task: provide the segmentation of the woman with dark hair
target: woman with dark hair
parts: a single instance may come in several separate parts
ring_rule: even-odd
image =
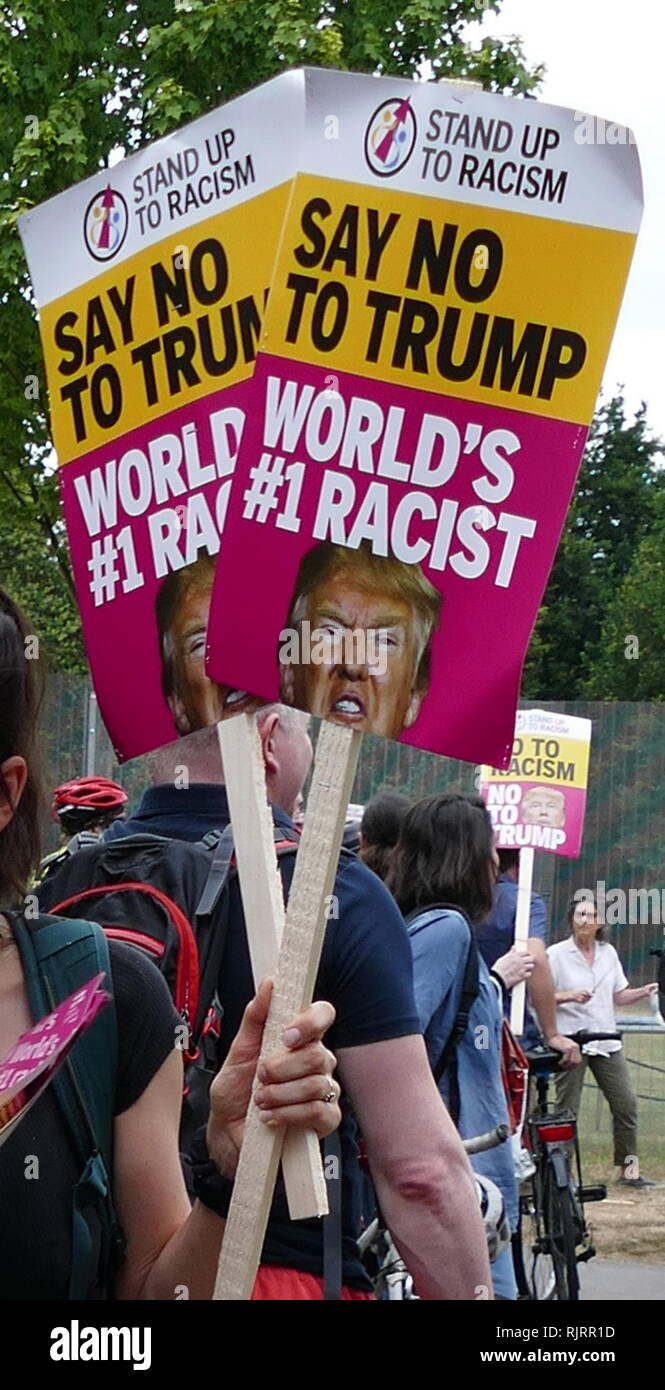
[[[616,1032],[615,1005],[628,1005],[650,997],[659,990],[656,982],[630,989],[616,950],[604,939],[604,924],[593,895],[574,897],[569,905],[567,919],[570,937],[547,948],[556,992],[558,1030],[568,1033],[583,1029],[600,1032]],[[557,1105],[578,1112],[586,1069],[590,1069],[611,1110],[614,1146],[614,1162],[618,1169],[618,1182],[625,1186],[644,1188],[659,1185],[640,1175],[637,1154],[637,1126],[638,1104],[621,1041],[609,1039],[587,1043],[582,1050],[582,1063],[570,1072],[559,1074],[556,1079]]]
[[[211,1086],[211,1106],[194,1207],[190,1205],[180,1167],[178,1141],[183,1056],[177,1045],[181,1027],[163,978],[139,952],[111,940],[106,984],[117,1019],[117,1068],[110,1070],[108,1126],[112,1131],[111,1187],[124,1242],[124,1257],[114,1279],[109,1250],[96,1227],[82,1240],[83,1211],[75,1205],[85,1181],[86,1211],[92,1204],[91,1151],[83,1162],[72,1143],[72,1131],[54,1084],[48,1086],[0,1148],[0,1223],[3,1259],[0,1265],[0,1299],[64,1299],[71,1296],[170,1299],[182,1297],[210,1299],[224,1228],[224,1212],[241,1141],[270,998],[268,981],[249,1005],[226,1062]],[[27,659],[29,630],[17,606],[0,589],[0,1059],[45,1011],[36,1011],[28,996],[36,938],[46,930],[68,969],[82,968],[69,947],[92,941],[104,959],[101,928],[62,919],[62,944],[57,919],[36,918],[26,908],[25,893],[39,856],[40,786],[35,744],[39,698],[37,662]],[[283,1049],[267,1062],[271,1111],[261,1116],[274,1125],[304,1125],[326,1135],[339,1124],[338,1089],[330,1074],[335,1061],[319,1041],[335,1017],[329,1003],[313,1004],[294,1022],[302,1037],[293,1049]],[[65,1065],[79,1074],[92,1034],[104,1021],[104,1012],[73,1048]],[[93,1252],[82,1293],[73,1294],[80,1250]],[[26,1181],[26,1159],[39,1161],[39,1181]]]
[[[490,817],[483,801],[476,797],[440,793],[418,802],[406,815],[394,854],[387,882],[406,919],[413,952],[415,994],[430,1062],[436,1075],[446,1061],[438,1086],[463,1138],[469,1138],[509,1122],[501,1077],[502,987],[510,988],[531,973],[534,959],[527,953],[512,950],[495,964],[492,976],[475,948],[474,929],[490,912],[497,860]],[[511,1145],[506,1144],[471,1158],[473,1169],[494,1181],[501,1190],[511,1228],[517,1228],[518,1196]],[[509,1300],[517,1296],[510,1249],[506,1249],[491,1266],[495,1295]],[[467,991],[473,998],[466,1018],[462,1009]],[[477,964],[477,993],[475,989],[474,960]]]
[[[368,867],[385,881],[388,872],[393,849],[397,843],[404,819],[412,803],[407,797],[395,791],[388,790],[378,793],[372,797],[365,807],[360,826],[360,845],[359,856]]]

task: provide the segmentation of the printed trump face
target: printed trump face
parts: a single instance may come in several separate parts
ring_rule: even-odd
[[[375,556],[367,542],[355,550],[328,541],[317,544],[302,556],[289,607],[286,625],[280,635],[279,659],[282,702],[356,729],[395,738],[415,723],[429,686],[432,638],[439,622],[442,599],[417,564],[411,565],[392,556]]]
[[[411,605],[404,598],[368,588],[342,567],[333,571],[307,595],[303,617],[295,634],[301,644],[295,660],[282,662],[282,700],[321,717],[365,731],[394,738],[415,722],[427,689],[415,687],[418,652],[417,627]]]
[[[528,790],[524,796],[522,803],[522,818],[525,824],[561,828],[565,827],[565,797],[563,792],[557,789],[542,787],[533,787]]]
[[[214,562],[204,557],[186,569],[172,574],[161,587],[157,610],[162,666],[162,687],[178,733],[183,736],[236,714],[257,709],[263,702],[243,691],[216,684],[207,677],[205,670],[206,633],[211,599]]]

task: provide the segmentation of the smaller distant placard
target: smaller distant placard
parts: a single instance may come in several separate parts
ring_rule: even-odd
[[[538,710],[518,711],[511,760],[506,772],[485,765],[481,769],[480,792],[487,804],[495,830],[497,848],[522,848],[527,846],[568,857],[578,857],[581,848],[587,790],[591,727],[591,720]]]

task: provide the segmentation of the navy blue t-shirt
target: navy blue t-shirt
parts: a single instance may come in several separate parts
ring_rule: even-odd
[[[414,995],[411,946],[401,914],[382,882],[354,856],[343,853],[335,882],[338,916],[328,921],[314,996],[332,1002],[337,1017],[325,1040],[333,1051],[421,1033]],[[135,814],[128,821],[116,822],[103,838],[140,833],[153,833],[192,841],[226,825],[229,817],[225,789],[217,784],[194,784],[186,790],[167,785],[148,788]],[[239,1028],[245,1006],[254,993],[238,880],[234,877],[228,934],[220,975],[219,996],[224,1009],[221,1056],[225,1055]],[[281,1178],[277,1185],[262,1257],[264,1263],[323,1274],[321,1220],[290,1222]],[[343,1097],[340,1136],[342,1150],[343,1276],[345,1284],[368,1286],[356,1249],[362,1189],[356,1140],[356,1125],[347,1099]],[[279,858],[284,888],[288,894],[296,856],[290,854]],[[274,822],[292,830],[292,821],[277,807],[273,807]]]

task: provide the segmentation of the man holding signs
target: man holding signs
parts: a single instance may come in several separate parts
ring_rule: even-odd
[[[307,72],[305,137],[282,236],[218,564],[208,636],[208,673],[215,682],[269,698],[282,697],[353,731],[368,728],[433,751],[476,760],[481,749],[500,768],[508,755],[522,660],[569,502],[639,222],[641,199],[639,169],[631,145],[610,162],[575,144],[573,113],[538,108],[493,96],[457,94],[458,113],[434,87]],[[406,637],[405,595],[384,588],[389,567],[406,566],[444,601],[431,626],[431,666],[424,680],[417,663],[418,624],[412,607],[410,643]],[[289,639],[302,648],[305,622],[332,647],[345,636],[383,638],[373,654],[304,653],[283,650]],[[326,141],[324,113],[344,107],[343,140]],[[501,158],[478,156],[499,141]],[[242,591],[242,605],[227,602],[231,589]],[[344,549],[364,559],[342,561]]]

